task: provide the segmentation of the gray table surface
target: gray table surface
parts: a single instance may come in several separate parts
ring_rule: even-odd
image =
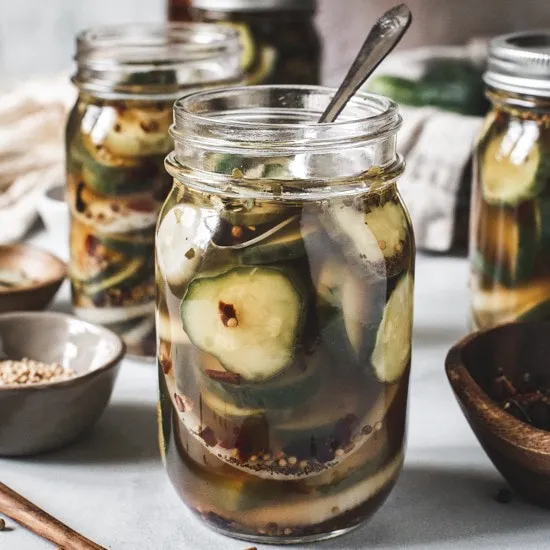
[[[494,496],[505,484],[481,449],[458,408],[444,374],[444,357],[451,344],[465,334],[468,304],[466,260],[420,256],[418,260],[413,361],[407,458],[400,480],[384,507],[363,527],[344,537],[327,542],[298,547],[330,550],[415,548],[420,549],[541,549],[550,547],[550,514],[516,499],[507,505],[497,503]],[[100,422],[88,438],[60,452],[28,459],[0,460],[0,480],[82,533],[108,548],[133,550],[204,549],[244,550],[252,545],[213,534],[189,514],[170,486],[159,459],[156,431],[156,373],[153,365],[125,360],[112,402]],[[9,520],[12,530],[0,533],[0,550],[39,550],[53,547]],[[66,257],[66,249],[39,232],[32,241]],[[68,311],[68,289],[65,285],[53,305],[54,309]]]

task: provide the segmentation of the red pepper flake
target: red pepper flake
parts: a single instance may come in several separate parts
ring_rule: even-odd
[[[164,355],[159,356],[159,362],[164,374],[168,374],[172,369],[172,360]]]
[[[94,256],[100,243],[100,242],[96,237],[92,235],[88,235],[85,239],[84,246],[84,248],[86,252],[89,256]]]
[[[151,212],[155,212],[156,208],[156,203],[152,199],[146,198],[140,199],[135,199],[128,202],[128,207],[132,210],[139,212],[143,212],[147,213]]]
[[[206,427],[199,432],[199,437],[201,437],[206,444],[207,446],[212,447],[216,445],[217,441],[215,435],[213,431],[210,427]]]
[[[113,128],[114,132],[119,133],[121,130],[121,125],[118,123],[116,123]]]
[[[158,122],[154,120],[152,120],[147,122],[145,121],[140,122],[140,126],[142,130],[146,133],[158,132],[160,127]]]
[[[177,407],[180,412],[186,412],[186,408],[185,403],[181,396],[179,396],[176,392],[174,395],[174,399]]]
[[[240,375],[225,371],[219,371],[208,369],[204,371],[206,375],[213,380],[221,382],[224,382],[237,385],[241,385],[241,379]]]
[[[224,326],[230,328],[234,328],[238,326],[238,321],[236,312],[235,307],[231,304],[227,304],[220,300],[218,304],[218,309],[220,317]]]

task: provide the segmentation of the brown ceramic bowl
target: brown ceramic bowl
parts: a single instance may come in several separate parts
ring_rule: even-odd
[[[475,333],[465,338],[451,349],[446,359],[446,370],[448,378],[463,412],[471,427],[488,456],[516,493],[533,503],[550,508],[550,432],[537,429],[508,413],[487,395],[489,385],[500,369],[513,384],[518,384],[526,372],[543,380],[545,384],[550,384],[550,322],[511,323],[487,331]]]
[[[46,363],[59,363],[76,371],[77,377],[61,382],[30,385],[0,385],[0,456],[19,456],[35,454],[60,448],[70,443],[94,425],[100,417],[109,402],[125,347],[121,340],[115,333],[65,314],[48,312],[20,312],[0,315],[0,360],[29,358]]]
[[[31,310],[43,310],[53,298],[66,276],[67,272],[66,264],[54,256],[38,248],[26,244],[0,245],[0,281],[8,274],[22,274],[25,280],[24,284],[6,287],[0,284],[0,313],[12,311]]]

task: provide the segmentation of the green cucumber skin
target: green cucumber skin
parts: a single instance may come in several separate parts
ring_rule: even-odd
[[[292,243],[283,244],[277,243],[276,235],[272,240],[265,243],[259,243],[249,248],[245,248],[242,253],[241,258],[244,264],[258,265],[269,264],[274,264],[281,262],[296,260],[306,256],[306,248],[305,243],[300,234]]]
[[[82,171],[82,177],[87,185],[97,193],[108,196],[123,196],[153,190],[155,180],[164,174],[164,156],[143,157],[138,160],[128,158],[128,165],[117,167],[105,165],[96,160],[82,143],[75,143],[71,149],[70,159],[67,164],[70,172],[77,171],[79,164]]]
[[[106,247],[114,251],[131,257],[138,256],[142,256],[151,257],[154,253],[154,227],[147,231],[150,235],[150,238],[143,233],[134,237],[130,234],[126,234],[118,236],[114,235],[105,236],[100,234],[98,237],[99,241]]]
[[[369,90],[389,97],[395,101],[402,104],[416,107],[429,106],[437,107],[447,111],[474,116],[482,116],[486,114],[489,108],[489,103],[484,96],[484,86],[481,72],[470,64],[460,60],[446,59],[432,61],[428,66],[423,76],[417,81],[395,76],[384,75],[373,79],[369,86]]]
[[[538,211],[539,221],[539,236],[541,247],[544,251],[550,249],[550,197],[539,197],[536,203],[536,207]]]
[[[267,271],[278,272],[288,279],[294,288],[301,302],[298,322],[294,341],[292,347],[292,358],[287,364],[281,372],[282,373],[291,365],[301,341],[302,334],[307,324],[306,320],[309,306],[309,294],[302,284],[300,278],[296,276],[292,267],[285,267],[271,266],[267,267],[247,266],[239,265],[241,266],[232,266],[228,269],[222,272],[209,275],[206,274],[200,275],[191,280],[187,286],[180,304],[180,315],[184,331],[188,334],[190,333],[186,312],[186,301],[192,298],[197,289],[200,289],[200,284],[205,281],[220,281],[234,272],[250,272],[261,269]],[[206,351],[213,356],[228,370],[232,372],[224,362],[223,358],[216,355],[211,350]],[[195,345],[193,341],[190,342]]]
[[[209,380],[208,384],[210,389],[223,399],[232,402],[238,406],[243,408],[273,410],[278,410],[301,405],[314,395],[320,386],[324,377],[322,368],[318,368],[307,377],[300,379],[294,384],[290,381],[286,385],[278,387],[269,383],[257,385],[237,385]]]
[[[108,277],[103,277],[92,284],[84,284],[79,290],[84,294],[93,298],[103,293],[115,288],[123,288],[127,289],[139,286],[143,284],[149,279],[153,282],[154,276],[151,265],[146,261],[141,267],[134,272],[129,273],[125,278],[118,280],[115,284],[108,280],[115,277],[121,271],[128,269],[128,266],[115,270],[114,266],[108,273],[113,273]]]

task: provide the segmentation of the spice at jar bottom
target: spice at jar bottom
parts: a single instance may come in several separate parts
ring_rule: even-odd
[[[0,386],[17,384],[22,385],[27,385],[58,382],[70,379],[76,376],[77,373],[72,369],[64,367],[58,363],[49,364],[26,358],[19,360],[8,360],[0,361]]]

